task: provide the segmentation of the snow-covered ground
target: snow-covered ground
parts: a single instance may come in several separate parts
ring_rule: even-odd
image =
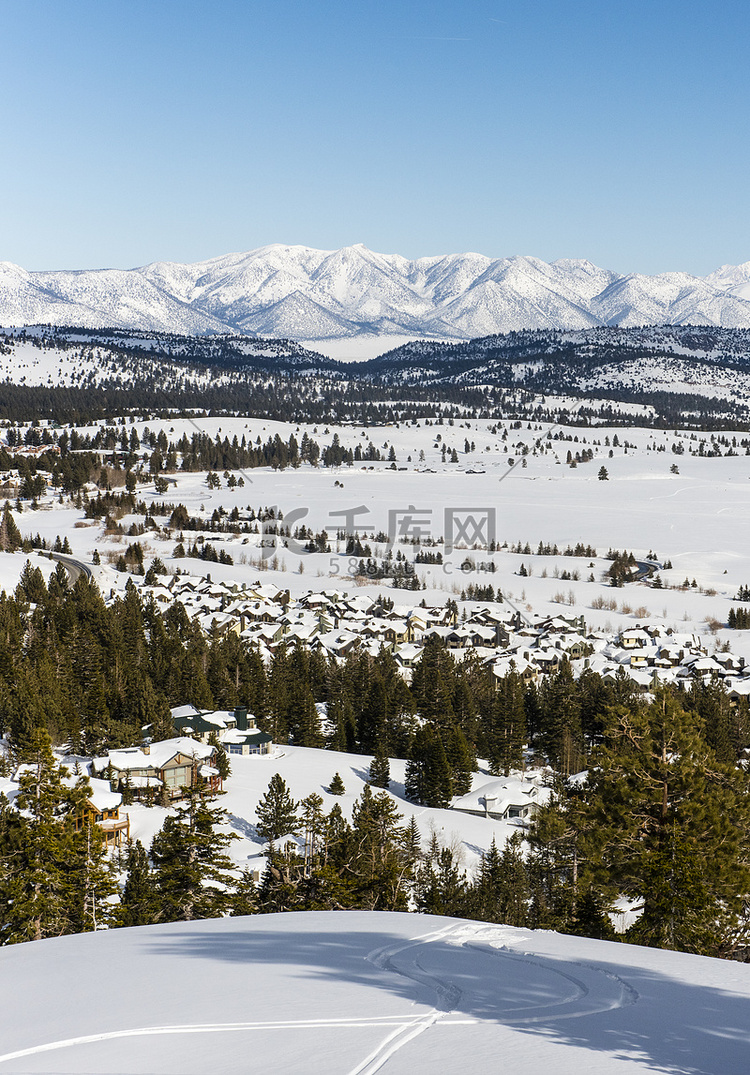
[[[239,837],[230,846],[229,853],[237,866],[257,870],[262,875],[266,862],[264,852],[267,846],[256,834],[256,805],[266,791],[271,778],[276,772],[282,776],[296,802],[315,792],[323,799],[323,811],[328,814],[337,802],[350,821],[354,801],[360,796],[367,780],[371,757],[287,745],[277,748],[274,755],[230,755],[232,772],[215,804],[227,810],[228,820],[226,830]],[[471,872],[477,866],[482,852],[487,850],[494,838],[499,848],[523,824],[518,820],[502,821],[468,814],[457,810],[424,807],[407,801],[404,795],[405,761],[393,758],[390,763],[391,782],[389,792],[406,826],[413,815],[419,828],[425,851],[434,833],[442,846],[453,848],[460,866]],[[146,848],[163,823],[167,810],[160,807],[146,807],[137,803],[120,808],[130,816],[132,839],[140,839]],[[341,796],[332,795],[328,790],[332,777],[339,772],[347,792]],[[477,789],[493,779],[485,769],[473,774],[473,787]],[[522,778],[517,772],[509,781],[516,786]]]
[[[692,1075],[746,1075],[750,1050],[750,967],[727,961],[446,918],[350,911],[285,914],[152,926],[17,945],[0,950],[0,1071],[63,1075],[193,1075],[268,1072],[340,1075],[491,1072],[620,1075],[659,1071]]]
[[[248,470],[242,487],[207,488],[205,474],[176,473],[166,494],[157,494],[147,474],[138,491],[142,500],[185,504],[190,513],[208,521],[215,510],[276,505],[291,523],[329,532],[332,554],[307,554],[292,546],[279,548],[276,570],[270,558],[261,561],[257,536],[206,536],[233,557],[233,566],[172,557],[175,539],[148,532],[139,538],[148,559],[158,554],[170,568],[248,584],[259,578],[290,589],[293,594],[329,587],[387,594],[397,601],[443,603],[471,583],[498,587],[516,605],[544,616],[562,610],[583,614],[591,627],[612,631],[650,618],[684,631],[706,632],[709,620],[724,624],[739,587],[750,584],[750,557],[744,528],[750,516],[750,460],[740,442],[746,433],[725,434],[737,455],[691,455],[703,438],[705,452],[713,448],[709,435],[633,428],[522,426],[484,420],[457,421],[452,425],[316,426],[247,418],[175,418],[165,422],[155,419],[114,428],[165,433],[170,441],[198,432],[263,442],[276,435],[301,441],[306,432],[323,447],[338,435],[343,446],[365,450],[370,440],[386,459],[392,444],[398,462],[357,463],[352,467]],[[460,570],[466,554],[458,550],[446,565],[417,565],[427,591],[408,596],[389,587],[352,578],[352,563],[335,541],[336,529],[345,527],[346,511],[358,509],[353,519],[364,542],[393,523],[400,527],[405,515],[421,515],[427,536],[444,537],[447,510],[493,511],[498,544],[530,543],[531,554],[472,552],[477,564],[493,562],[496,572]],[[67,535],[74,554],[89,562],[96,547],[104,560],[96,575],[104,592],[124,584],[126,577],[108,565],[107,553],[116,558],[132,538],[104,535],[101,522],[83,519],[83,511],[49,494],[34,511],[27,502],[17,521],[22,534]],[[674,567],[661,573],[663,590],[637,584],[613,591],[604,581],[608,548],[627,549],[642,557],[651,550]],[[535,555],[539,541],[564,546],[580,542],[597,548],[597,559]],[[12,587],[27,558],[0,556],[0,586]],[[573,469],[566,465],[567,451],[594,450],[594,459]],[[749,632],[732,632],[732,649],[750,656]],[[456,449],[458,462],[443,462],[442,445]],[[125,528],[144,519],[136,516],[121,519]],[[563,572],[577,571],[580,579],[559,579]],[[607,468],[608,481],[596,480],[601,465]],[[685,578],[697,585],[681,590]],[[718,643],[731,636],[718,631]],[[533,452],[539,442],[549,450]],[[531,575],[518,575],[522,564]],[[466,455],[467,440],[476,447]]]

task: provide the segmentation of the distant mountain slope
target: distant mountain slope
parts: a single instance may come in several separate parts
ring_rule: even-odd
[[[392,421],[451,404],[536,418],[569,408],[575,398],[582,415],[617,421],[620,404],[634,405],[666,424],[710,425],[717,422],[745,428],[750,421],[750,329],[670,325],[640,328],[592,327],[573,331],[539,330],[487,336],[459,343],[417,340],[368,361],[340,363],[287,339],[256,339],[238,334],[184,336],[110,329],[21,329],[0,331],[0,412],[7,417],[44,413],[67,416],[81,408],[87,413],[122,413],[133,409],[204,408],[272,415],[287,420],[327,420]]]
[[[102,389],[147,387],[165,392],[244,383],[257,372],[300,373],[312,370],[319,374],[338,369],[338,364],[291,341],[283,339],[253,339],[241,336],[184,336],[127,332],[120,330],[89,330],[82,327],[70,330],[16,330],[0,335],[0,383],[57,388]]]
[[[503,386],[544,394],[607,398],[619,401],[647,402],[661,409],[657,396],[679,395],[711,403],[711,410],[723,411],[725,402],[739,419],[746,420],[750,395],[750,330],[694,326],[659,326],[634,328],[598,327],[575,331],[528,331],[489,336],[453,345],[435,341],[415,341],[385,353],[375,360],[352,367],[352,371],[382,384],[458,387]]]
[[[128,270],[102,269],[32,273],[9,263],[0,263],[0,327],[40,324],[104,327],[187,334],[238,333],[309,340],[340,339],[382,335],[431,338],[466,338],[531,329],[573,330],[605,325],[695,324],[726,327],[750,327],[750,264],[723,266],[703,279],[679,272],[648,276],[640,274],[621,275],[583,260],[563,259],[550,263],[524,256],[495,259],[472,253],[415,259],[375,253],[360,244],[331,252],[277,244],[188,265],[160,262]]]

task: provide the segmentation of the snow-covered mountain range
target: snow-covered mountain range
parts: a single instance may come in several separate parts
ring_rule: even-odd
[[[562,259],[549,263],[525,255],[496,259],[473,253],[411,259],[375,253],[360,244],[333,251],[275,244],[245,253],[227,255],[193,264],[159,262],[133,269],[29,272],[8,262],[0,263],[0,326],[44,324],[118,328],[190,334],[231,333],[311,341],[376,337],[467,339],[524,329],[582,329],[603,325],[695,324],[750,328],[750,263],[722,267],[702,279],[679,271],[651,276],[639,274],[620,275],[583,260]]]

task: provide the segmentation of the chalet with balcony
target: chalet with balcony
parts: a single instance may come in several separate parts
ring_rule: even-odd
[[[123,842],[128,842],[130,835],[130,821],[128,815],[120,816],[120,809],[122,802],[122,794],[111,790],[110,783],[106,780],[89,777],[90,793],[84,804],[83,812],[75,818],[75,830],[80,831],[89,825],[94,825],[102,832],[107,849],[119,848]]]

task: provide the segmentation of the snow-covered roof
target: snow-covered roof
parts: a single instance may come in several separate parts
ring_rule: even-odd
[[[138,769],[161,769],[179,753],[199,761],[207,759],[213,754],[214,746],[200,743],[188,737],[178,737],[151,744],[148,753],[139,748],[129,748],[111,751],[104,761],[104,768],[109,763],[118,771]]]
[[[502,815],[511,807],[525,807],[532,803],[537,804],[544,803],[549,799],[551,791],[538,783],[510,777],[503,777],[489,782],[454,800],[451,804],[452,809],[465,810],[473,812],[489,812]]]

